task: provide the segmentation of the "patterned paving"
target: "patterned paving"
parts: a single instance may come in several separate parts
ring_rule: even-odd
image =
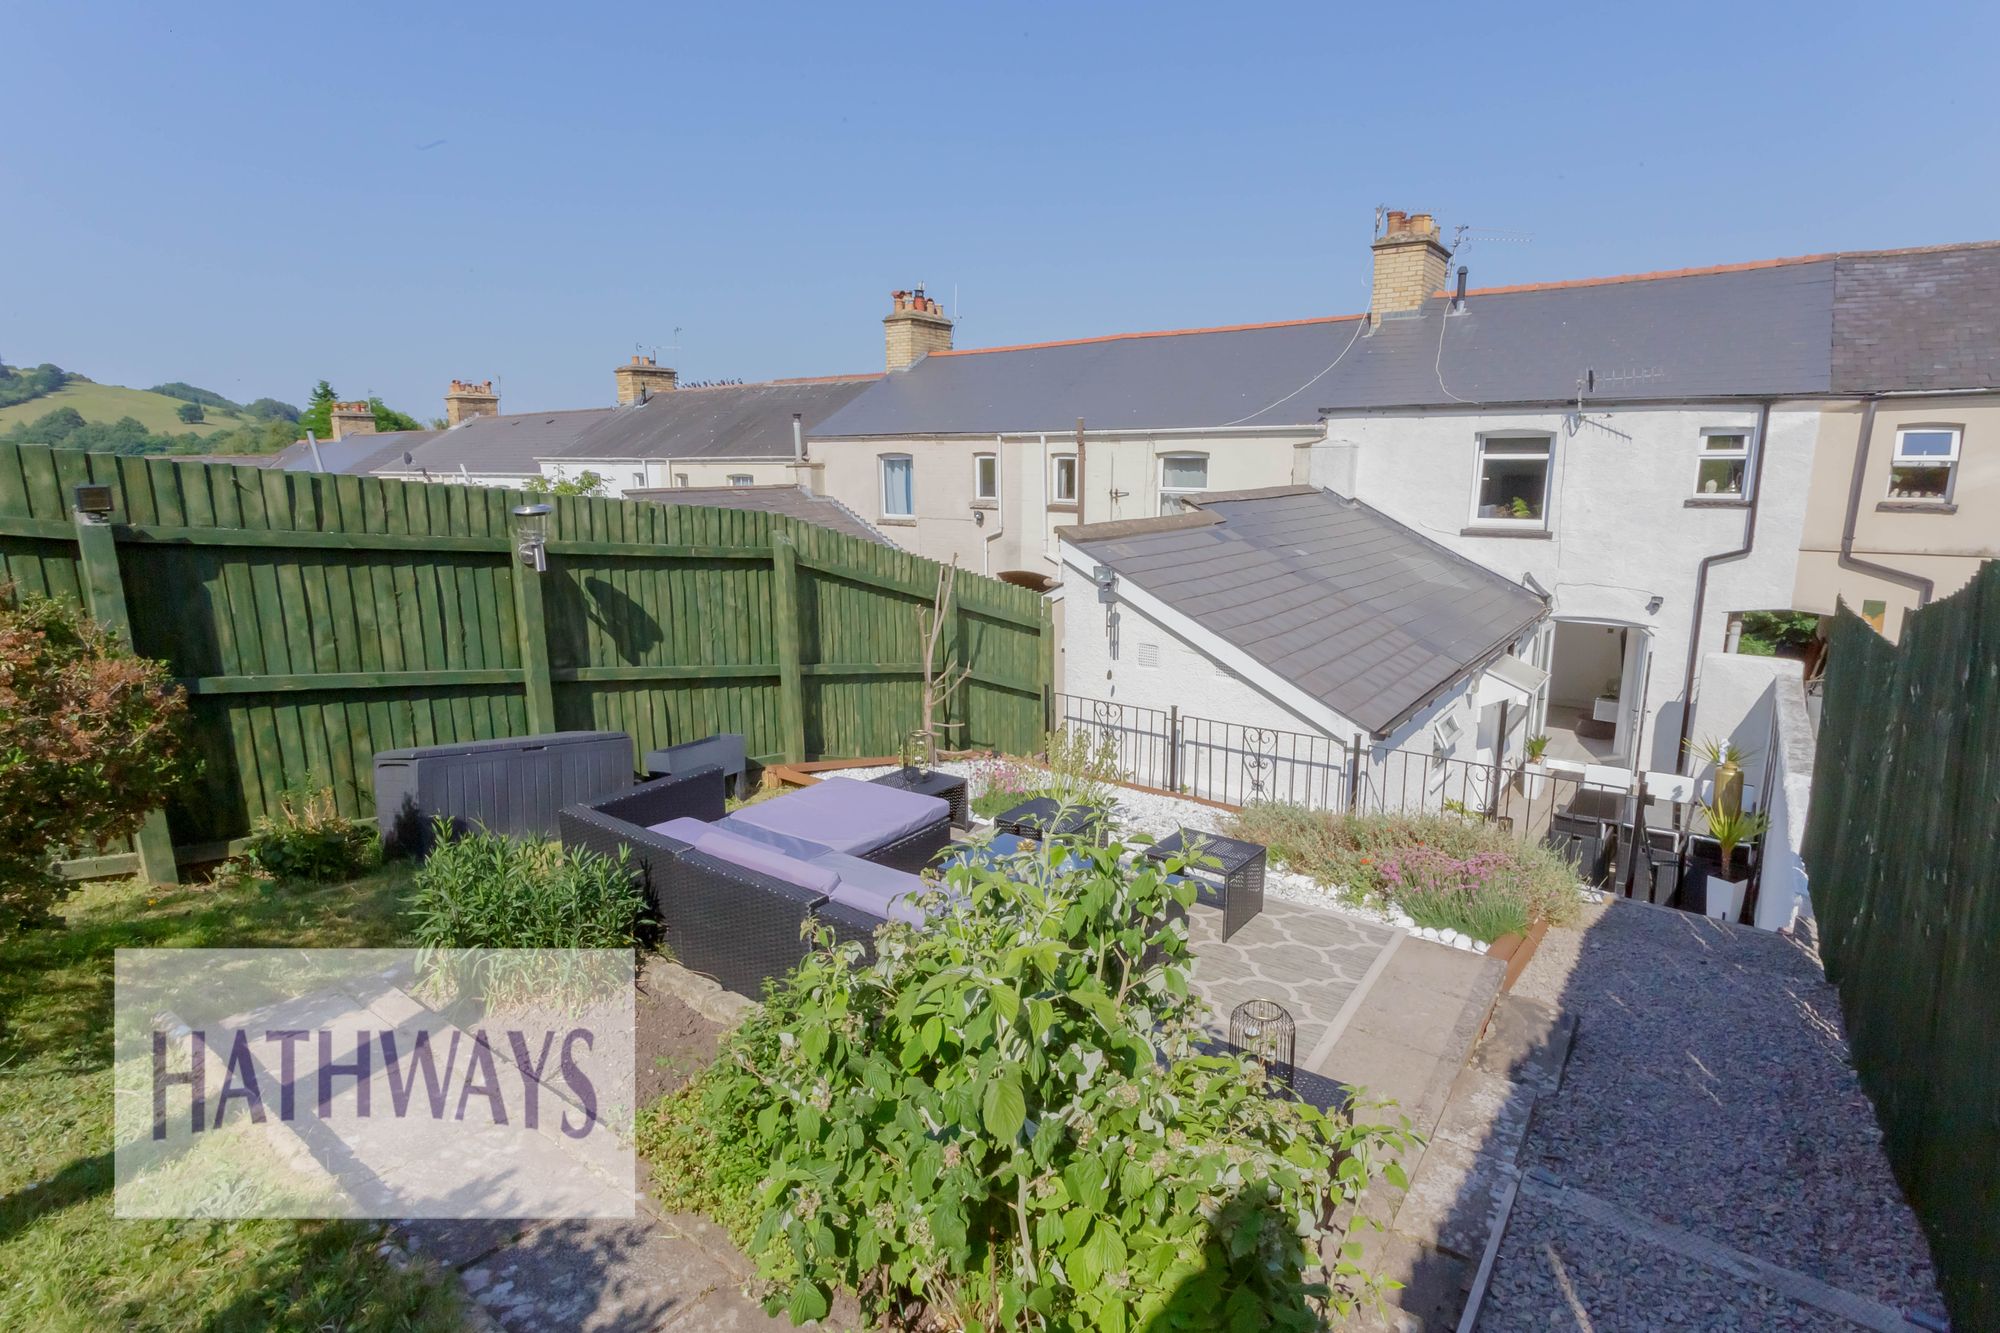
[[[1194,988],[1211,1006],[1210,1030],[1227,1039],[1230,1010],[1247,999],[1275,999],[1294,1016],[1296,1060],[1300,1067],[1313,1068],[1309,1058],[1336,1024],[1344,1022],[1343,1011],[1367,978],[1371,966],[1403,934],[1394,928],[1266,895],[1264,909],[1225,943],[1220,937],[1221,911],[1198,905],[1190,913],[1191,944],[1195,957]]]

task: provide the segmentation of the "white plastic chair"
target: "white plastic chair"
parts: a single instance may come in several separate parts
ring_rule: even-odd
[[[1635,773],[1631,770],[1609,765],[1586,764],[1584,768],[1583,780],[1587,787],[1631,793],[1635,788]]]

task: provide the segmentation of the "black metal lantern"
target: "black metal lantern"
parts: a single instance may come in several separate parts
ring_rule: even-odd
[[[553,509],[549,504],[538,504],[519,505],[511,510],[514,520],[518,555],[522,563],[538,573],[547,571],[546,554],[548,518]]]
[[[1295,1022],[1284,1007],[1269,999],[1250,999],[1233,1008],[1230,1021],[1230,1044],[1258,1061],[1269,1078],[1289,1084],[1294,1072],[1295,1046]]]

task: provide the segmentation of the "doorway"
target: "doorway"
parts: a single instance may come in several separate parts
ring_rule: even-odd
[[[1547,695],[1545,733],[1550,737],[1547,757],[1576,763],[1632,766],[1633,745],[1642,715],[1650,632],[1641,627],[1607,622],[1556,620],[1554,627]]]

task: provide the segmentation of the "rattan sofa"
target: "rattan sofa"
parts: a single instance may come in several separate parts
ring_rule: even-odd
[[[678,963],[738,993],[760,998],[765,981],[789,972],[806,954],[805,926],[810,919],[830,926],[838,939],[870,945],[885,917],[831,899],[828,894],[702,851],[685,839],[655,828],[682,819],[714,824],[725,819],[724,776],[720,768],[703,768],[682,776],[659,779],[607,800],[565,808],[558,819],[563,845],[614,857],[625,849],[660,924],[664,942]],[[915,874],[950,842],[949,806],[940,800],[937,819],[879,846],[852,850],[852,855],[870,863]]]

